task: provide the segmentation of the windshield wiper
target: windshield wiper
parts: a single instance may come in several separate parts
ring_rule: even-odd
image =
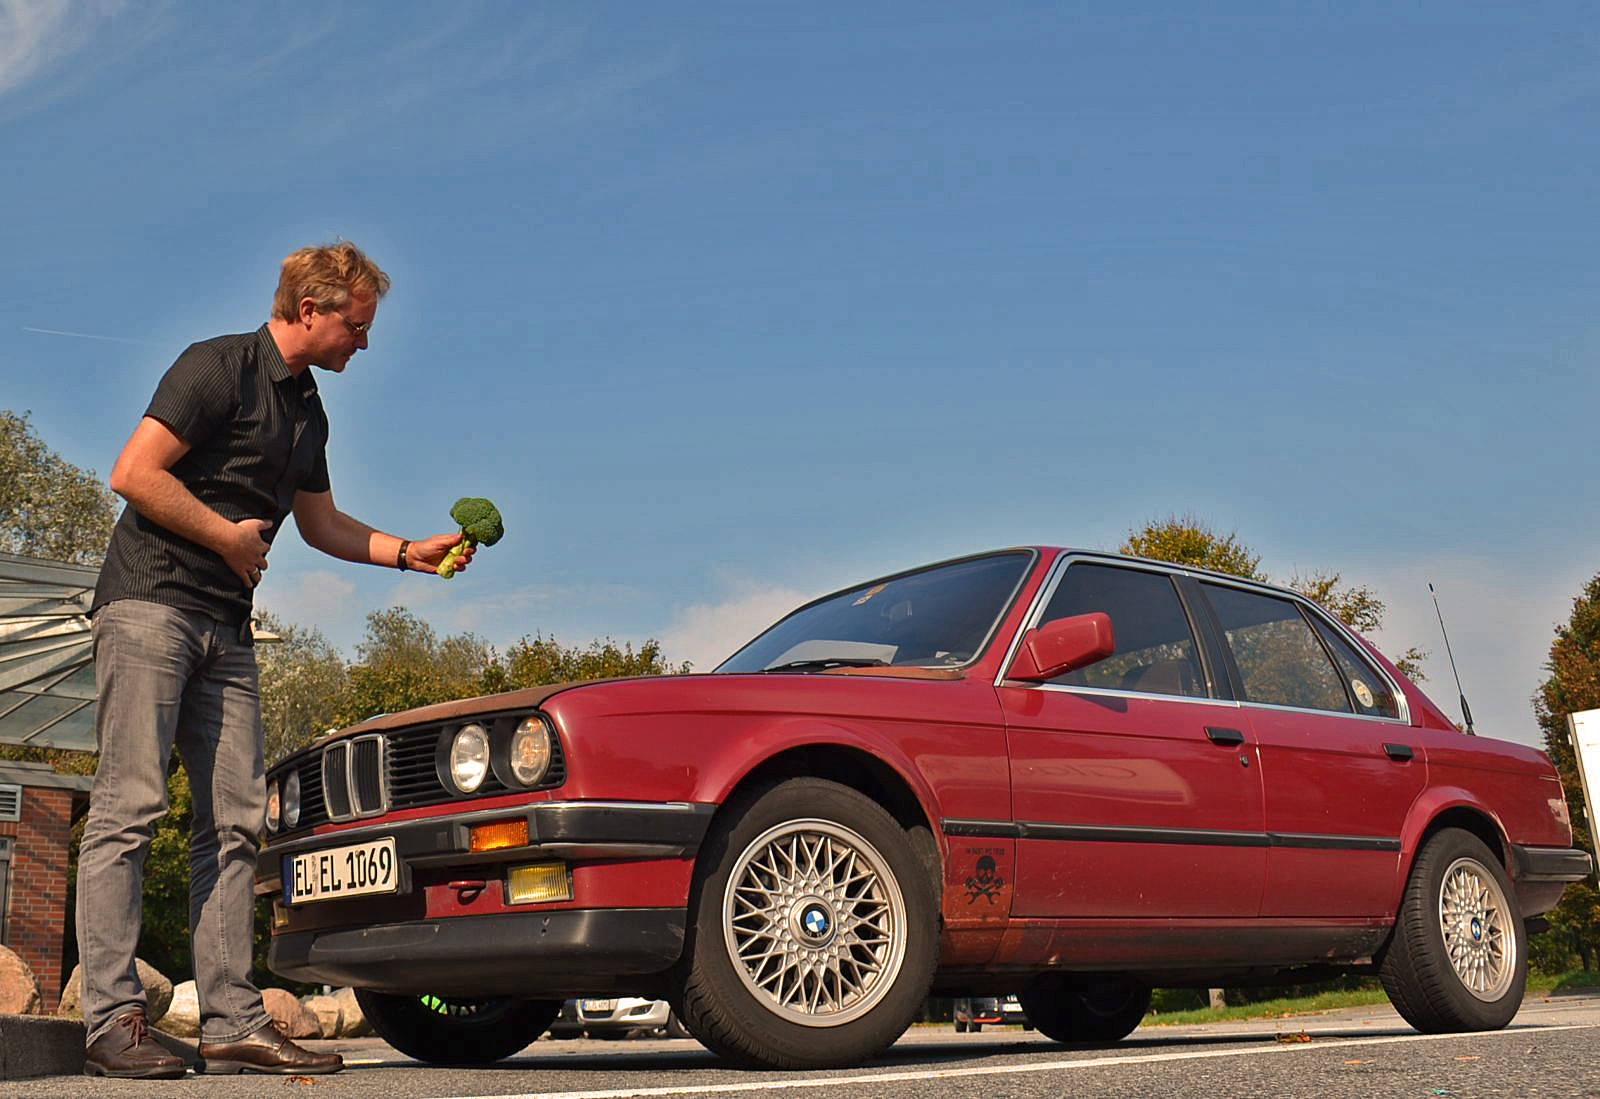
[[[830,657],[798,660],[762,669],[763,673],[794,671],[818,671],[836,668],[877,667],[889,666],[887,661],[875,658]]]

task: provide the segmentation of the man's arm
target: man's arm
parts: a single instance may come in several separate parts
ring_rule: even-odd
[[[402,539],[379,531],[338,510],[330,492],[299,491],[295,496],[293,511],[303,541],[315,548],[342,560],[397,568]],[[430,572],[435,570],[449,549],[462,539],[461,532],[457,532],[408,543],[404,564],[407,570]],[[470,559],[473,549],[468,549],[465,556],[457,566],[458,572]]]
[[[149,416],[142,418],[116,460],[109,478],[110,487],[147,519],[221,556],[230,569],[249,587],[256,586],[265,567],[268,546],[261,533],[273,524],[263,519],[228,520],[201,502],[170,470],[189,450],[189,444],[164,423]]]

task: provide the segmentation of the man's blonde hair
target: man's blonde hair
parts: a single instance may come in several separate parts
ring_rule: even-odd
[[[347,306],[352,297],[377,300],[382,298],[390,288],[390,278],[351,242],[339,241],[333,244],[307,247],[294,252],[284,259],[273,307],[274,318],[292,321],[298,318],[300,301],[309,297],[320,311],[334,311]]]

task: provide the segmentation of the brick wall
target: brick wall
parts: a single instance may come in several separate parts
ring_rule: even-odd
[[[72,792],[64,789],[24,787],[20,822],[0,822],[0,836],[14,837],[5,944],[28,964],[40,984],[46,1012],[55,1012],[66,975],[61,972],[67,902],[69,833],[71,828]]]

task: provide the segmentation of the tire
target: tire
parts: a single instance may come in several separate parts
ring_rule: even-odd
[[[1473,834],[1449,827],[1427,840],[1414,862],[1391,938],[1379,967],[1379,976],[1396,1011],[1421,1033],[1439,1033],[1493,1030],[1506,1026],[1521,1008],[1527,969],[1526,930],[1506,873],[1487,846]]]
[[[1136,1028],[1150,1009],[1151,989],[1128,976],[1116,973],[1098,974],[1044,973],[1031,979],[1018,996],[1031,1028],[1058,1042],[1070,1044],[1119,1042]]]
[[[537,1039],[559,1015],[562,1002],[512,999],[465,1000],[423,995],[397,995],[358,989],[354,992],[362,1011],[376,1033],[397,1050],[417,1060],[436,1064],[475,1065],[489,1064],[516,1053]]]
[[[954,1021],[954,1028],[957,1033],[965,1033],[968,1029],[968,1024],[963,1020],[958,1019]]]
[[[822,779],[798,778],[762,787],[727,804],[702,852],[691,897],[688,935],[676,999],[684,1024],[704,1045],[731,1062],[745,1066],[796,1069],[853,1066],[881,1052],[905,1031],[927,996],[937,958],[937,909],[933,882],[904,828],[880,807],[853,789]]]

